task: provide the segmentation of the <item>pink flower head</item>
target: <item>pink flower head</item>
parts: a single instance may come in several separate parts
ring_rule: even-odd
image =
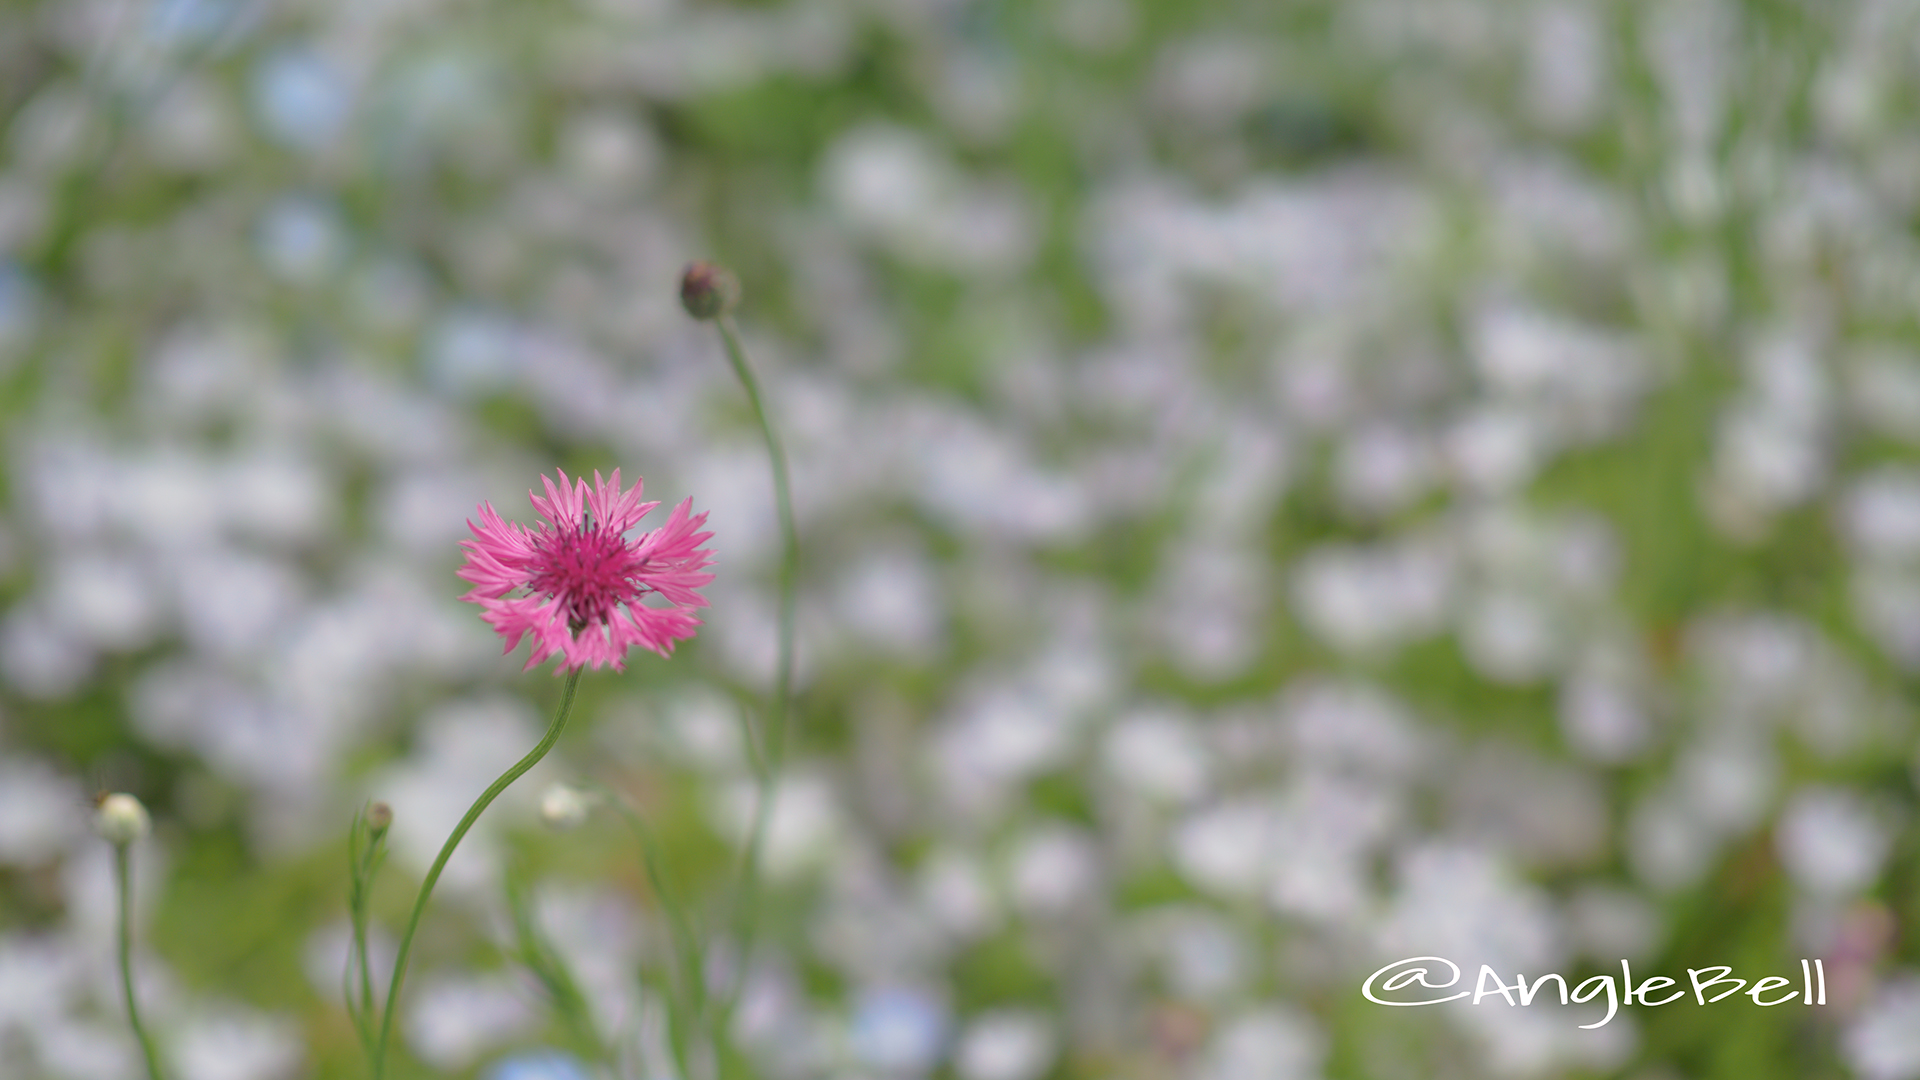
[[[543,476],[546,498],[529,492],[532,504],[546,520],[532,530],[502,520],[489,503],[480,505],[480,524],[468,523],[476,538],[461,542],[468,559],[457,575],[475,586],[461,599],[481,605],[484,618],[513,650],[524,635],[532,635],[533,649],[528,670],[558,652],[563,656],[560,671],[607,664],[622,671],[627,647],[637,645],[668,657],[676,641],[691,638],[700,622],[692,610],[709,602],[695,590],[711,581],[711,550],[699,547],[712,533],[700,532],[708,514],[689,516],[690,498],[677,505],[664,526],[630,540],[623,535],[660,503],[641,501],[643,481],[623,494],[617,468],[608,481],[595,472],[591,490],[585,480],[571,481],[558,469],[559,485]],[[642,601],[656,594],[665,605],[648,606]]]

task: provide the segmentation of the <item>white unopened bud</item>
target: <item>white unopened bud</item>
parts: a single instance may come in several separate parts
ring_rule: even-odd
[[[547,789],[542,796],[540,810],[542,818],[549,826],[559,830],[571,829],[583,824],[588,815],[589,807],[586,799],[580,791],[566,784],[555,784]]]
[[[143,837],[150,831],[151,823],[148,811],[136,797],[123,793],[113,793],[102,798],[96,807],[95,829],[104,839],[117,846],[125,846]]]

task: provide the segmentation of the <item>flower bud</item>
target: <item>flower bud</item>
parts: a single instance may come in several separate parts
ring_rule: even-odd
[[[96,807],[95,827],[100,836],[117,846],[125,846],[147,835],[151,826],[150,816],[141,802],[131,794],[113,793],[102,798]]]
[[[382,801],[374,801],[368,808],[365,819],[369,834],[376,838],[385,833],[391,826],[393,819],[393,812],[389,804]]]
[[[588,815],[589,809],[586,799],[580,791],[566,784],[555,784],[547,789],[541,800],[540,813],[547,825],[558,830],[570,830],[584,823]]]
[[[730,311],[739,300],[740,288],[737,278],[724,268],[706,261],[696,261],[687,265],[681,278],[680,293],[683,307],[693,318],[704,321],[717,319]]]

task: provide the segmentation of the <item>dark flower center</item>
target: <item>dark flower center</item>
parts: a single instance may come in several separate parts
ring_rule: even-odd
[[[561,599],[574,633],[590,625],[605,625],[616,606],[637,601],[650,590],[637,579],[647,560],[635,557],[633,549],[621,536],[589,524],[575,531],[543,532],[537,542],[538,557],[531,567],[529,586],[534,592]]]

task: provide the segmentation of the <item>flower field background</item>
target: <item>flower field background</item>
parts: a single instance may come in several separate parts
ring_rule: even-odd
[[[369,799],[393,806],[392,854],[372,897],[379,968],[430,858],[473,796],[536,740],[561,684],[504,656],[454,576],[479,503],[524,523],[534,476],[620,468],[653,498],[710,512],[715,575],[696,639],[581,678],[577,715],[553,754],[497,802],[449,865],[413,953],[391,1076],[555,1080],[591,1075],[594,1038],[639,1046],[626,1075],[665,1080],[658,1038],[670,933],[632,831],[602,809],[564,833],[541,824],[541,791],[557,781],[599,784],[639,808],[694,911],[723,909],[755,802],[742,729],[773,681],[779,536],[758,430],[712,331],[679,309],[680,267],[713,257],[741,277],[740,325],[791,458],[802,551],[795,723],[765,848],[759,924],[727,1044],[767,1080],[1920,1079],[1920,881],[1913,704],[1920,639],[1920,6],[1895,0],[470,0],[5,0],[0,29],[0,1077],[129,1080],[143,1072],[114,981],[112,850],[88,829],[95,790],[135,793],[154,819],[134,853],[138,987],[147,1024],[177,1080],[364,1076],[341,990],[348,946],[346,829]],[[1630,1006],[1598,1029],[1599,1006],[1381,1008],[1359,994],[1368,972],[1420,954],[1513,974],[1789,975],[1821,959],[1829,1003]],[[591,1032],[563,1022],[521,954],[515,895],[591,1003]],[[742,956],[723,933],[708,960],[723,978]]]

